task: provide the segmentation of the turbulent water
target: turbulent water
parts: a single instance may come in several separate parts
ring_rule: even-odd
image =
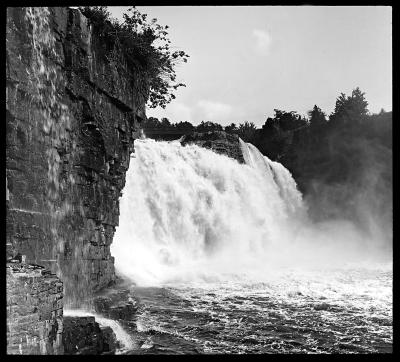
[[[246,165],[195,145],[181,146],[179,142],[156,142],[152,140],[137,140],[121,201],[120,220],[112,247],[118,272],[135,283],[132,292],[140,307],[134,321],[125,324],[138,345],[129,353],[216,353],[355,352],[390,352],[392,348],[392,270],[389,253],[381,252],[382,241],[357,229],[349,222],[339,221],[314,224],[308,219],[306,207],[291,175],[282,165],[265,157],[252,145],[241,142]]]

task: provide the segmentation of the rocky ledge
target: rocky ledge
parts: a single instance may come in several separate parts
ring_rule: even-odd
[[[183,146],[187,144],[195,144],[201,147],[207,148],[217,153],[222,154],[235,159],[240,163],[245,163],[244,157],[240,145],[240,139],[238,135],[234,134],[230,134],[224,131],[210,131],[201,133],[199,132],[194,132],[188,135],[183,136],[180,141]]]

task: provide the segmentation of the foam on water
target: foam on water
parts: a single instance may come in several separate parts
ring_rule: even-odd
[[[315,224],[307,218],[307,209],[289,171],[280,164],[265,157],[252,145],[241,142],[245,165],[195,145],[181,146],[179,142],[158,142],[151,140],[137,140],[135,144],[135,157],[131,160],[121,201],[120,220],[112,246],[117,270],[137,283],[134,293],[142,303],[135,320],[142,353],[190,353],[198,351],[214,353],[343,353],[366,353],[392,350],[392,264],[389,256],[380,256],[371,237],[344,219]]]

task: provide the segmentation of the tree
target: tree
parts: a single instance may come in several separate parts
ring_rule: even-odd
[[[307,120],[303,117],[302,116],[297,114],[297,112],[293,111],[288,112],[277,109],[274,109],[275,114],[274,118],[277,123],[278,123],[280,128],[285,131],[287,131],[295,129],[307,125]]]
[[[170,127],[171,125],[170,120],[169,122],[168,118],[165,118],[165,117],[161,119],[161,123],[162,127]]]
[[[173,126],[177,129],[182,131],[187,132],[193,131],[195,127],[190,123],[190,122],[186,121],[181,122],[173,124]]]
[[[225,131],[229,133],[237,133],[238,131],[238,129],[235,123],[231,123],[231,124],[225,127]]]
[[[263,126],[262,127],[262,132],[263,134],[272,135],[278,132],[279,132],[279,125],[278,121],[274,118],[268,117]]]
[[[106,50],[105,58],[117,62],[121,51],[129,68],[140,70],[139,74],[143,75],[143,79],[132,79],[133,85],[140,81],[142,90],[147,92],[148,107],[153,108],[159,106],[163,108],[175,98],[174,91],[185,84],[176,82],[176,66],[182,62],[187,62],[188,55],[182,50],[171,51],[170,46],[171,42],[168,37],[167,26],[162,26],[157,23],[157,19],[147,20],[147,14],[142,14],[134,7],[129,8],[127,12],[123,14],[122,24],[111,18],[106,6],[87,6],[78,8],[94,27]]]
[[[196,127],[196,131],[199,132],[218,131],[222,131],[223,129],[223,128],[220,124],[211,122],[211,121],[203,121]]]
[[[314,105],[313,109],[308,112],[309,120],[311,126],[316,126],[326,124],[326,116],[324,112],[316,105]]]
[[[145,128],[159,128],[161,126],[161,122],[157,119],[159,118],[152,117],[148,117],[142,124],[142,127]]]
[[[364,117],[362,116],[366,116],[369,112],[367,106],[368,108],[368,103],[365,98],[365,93],[360,90],[358,86],[357,88],[353,90],[350,99],[351,110],[354,112],[354,115]]]
[[[245,122],[240,124],[237,132],[240,138],[247,142],[252,142],[254,139],[255,134],[257,129],[254,123],[245,121]]]
[[[345,93],[341,93],[339,97],[337,98],[334,111],[330,116],[330,120],[336,123],[344,124],[357,122],[358,123],[362,122],[365,117],[369,112],[367,107],[368,103],[365,98],[365,93],[363,92],[358,88],[353,89],[351,96],[346,97]]]

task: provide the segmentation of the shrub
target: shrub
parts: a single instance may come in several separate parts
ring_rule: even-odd
[[[127,12],[123,14],[124,21],[120,23],[111,18],[110,14],[105,6],[97,7],[79,7],[80,11],[86,16],[94,27],[97,34],[103,38],[108,45],[119,47],[123,53],[129,66],[142,72],[148,81],[148,104],[151,109],[159,106],[163,108],[175,98],[174,91],[186,84],[176,82],[176,74],[175,69],[176,65],[182,62],[187,62],[188,55],[183,50],[171,51],[170,46],[171,42],[168,37],[167,26],[161,26],[155,18],[150,21],[147,20],[147,15],[141,13],[134,7],[129,8]]]

